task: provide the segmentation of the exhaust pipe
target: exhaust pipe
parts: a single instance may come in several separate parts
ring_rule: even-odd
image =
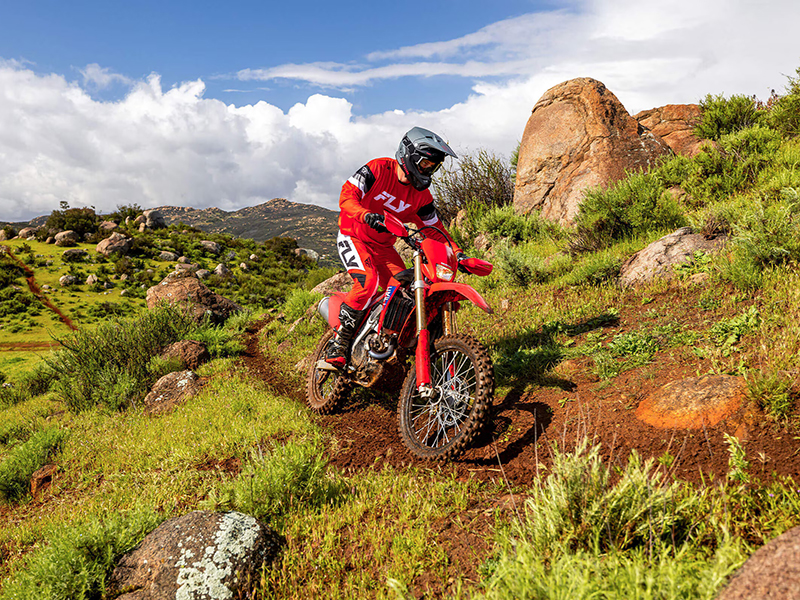
[[[330,323],[329,318],[328,320],[329,314],[329,305],[330,297],[326,295],[319,303],[317,310],[322,317],[326,323]]]

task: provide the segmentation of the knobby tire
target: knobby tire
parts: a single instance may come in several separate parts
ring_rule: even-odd
[[[494,376],[492,362],[486,349],[474,338],[464,335],[453,335],[437,339],[431,357],[431,383],[437,393],[431,398],[423,398],[417,393],[415,368],[411,368],[404,382],[398,409],[399,432],[405,445],[413,454],[422,459],[449,460],[457,457],[468,447],[479,433],[487,420],[494,391]]]
[[[347,398],[352,388],[352,384],[346,376],[339,372],[318,369],[316,365],[320,360],[324,360],[327,349],[335,334],[334,330],[329,330],[321,339],[314,352],[307,376],[306,393],[306,402],[313,411],[318,414],[330,414],[339,408]]]

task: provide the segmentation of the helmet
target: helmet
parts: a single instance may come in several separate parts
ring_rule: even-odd
[[[457,156],[444,140],[436,134],[428,130],[418,127],[414,127],[406,133],[399,145],[396,155],[397,161],[415,189],[421,191],[426,189],[430,186],[433,173],[439,168],[447,155],[457,158]]]

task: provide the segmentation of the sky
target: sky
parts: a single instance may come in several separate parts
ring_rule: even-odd
[[[800,2],[793,0],[429,0],[425,3],[339,2],[308,0],[300,2],[177,0],[134,0],[123,3],[94,0],[0,0],[0,221],[22,221],[52,212],[63,200],[73,207],[93,206],[100,213],[113,211],[118,205],[216,207],[232,211],[280,197],[337,210],[340,185],[365,162],[379,156],[393,156],[404,132],[417,125],[440,133],[460,155],[484,149],[507,159],[518,145],[533,106],[548,88],[575,77],[592,77],[604,83],[631,113],[668,104],[697,103],[708,94],[748,94],[765,100],[773,88],[781,93],[800,65]]]

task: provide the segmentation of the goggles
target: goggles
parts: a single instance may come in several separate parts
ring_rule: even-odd
[[[420,157],[416,162],[416,166],[419,172],[426,176],[431,176],[442,166],[443,162],[435,162],[425,157]]]

